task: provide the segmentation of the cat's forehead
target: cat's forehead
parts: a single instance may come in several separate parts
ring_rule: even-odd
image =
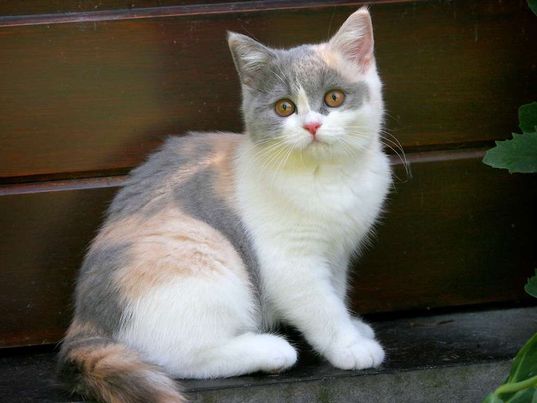
[[[301,90],[305,91],[307,95],[318,96],[318,91],[325,91],[327,87],[335,88],[340,87],[342,88],[355,85],[355,80],[350,79],[348,75],[345,75],[345,69],[340,68],[341,61],[331,58],[331,54],[318,45],[303,45],[290,49],[277,51],[277,57],[272,61],[272,65],[270,69],[271,78],[265,83],[274,89],[275,87],[285,91],[291,94],[296,93]]]
[[[282,51],[279,56],[278,59],[279,64],[286,68],[288,74],[298,81],[307,81],[313,76],[318,76],[323,74],[326,68],[326,64],[312,45],[304,45],[297,47]]]
[[[317,88],[322,80],[324,80],[327,70],[326,64],[312,45],[304,45],[297,47],[279,51],[277,59],[274,61],[277,74],[282,74],[290,90],[296,90],[299,88],[303,88],[308,92]]]

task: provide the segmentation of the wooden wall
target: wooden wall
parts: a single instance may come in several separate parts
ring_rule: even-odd
[[[362,1],[259,1],[141,0],[134,5],[127,1],[9,1],[0,2],[0,347],[57,342],[70,319],[72,283],[86,247],[98,227],[103,212],[127,171],[139,162],[169,134],[195,130],[241,130],[238,84],[225,39],[226,29],[249,34],[275,47],[326,40]],[[402,142],[412,166],[413,177],[407,177],[395,156],[394,165],[399,178],[372,246],[357,267],[351,301],[359,312],[386,312],[523,299],[522,285],[537,264],[536,233],[537,177],[530,175],[512,175],[484,166],[479,159],[495,139],[508,138],[516,129],[518,105],[537,99],[537,18],[528,10],[525,1],[411,1],[370,1],[375,28],[378,64],[385,84],[389,131]]]

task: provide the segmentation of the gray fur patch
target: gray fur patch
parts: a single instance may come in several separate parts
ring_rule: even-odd
[[[112,335],[116,333],[124,319],[123,309],[119,297],[119,291],[112,280],[113,273],[128,263],[131,245],[127,242],[115,245],[110,245],[105,248],[97,248],[90,250],[82,265],[76,289],[76,301],[75,316],[82,322],[90,322],[108,335]]]
[[[261,140],[279,135],[282,129],[285,118],[278,116],[274,111],[274,103],[280,99],[285,98],[291,99],[296,105],[299,89],[303,88],[308,98],[310,109],[325,115],[329,114],[332,108],[328,107],[324,102],[324,95],[330,90],[339,89],[345,92],[346,96],[344,104],[337,110],[359,109],[369,98],[369,88],[365,82],[351,82],[334,69],[328,66],[311,45],[305,45],[287,50],[272,50],[273,56],[261,70],[253,77],[251,86],[243,85],[243,112],[245,125],[249,134],[256,140]]]
[[[112,202],[108,212],[109,219],[114,220],[137,213],[141,213],[150,216],[161,211],[168,199],[169,193],[166,184],[171,181],[170,176],[185,166],[192,166],[197,163],[192,158],[201,158],[206,155],[213,149],[209,142],[198,139],[193,134],[185,137],[170,137],[159,151],[149,156],[145,163],[131,171],[127,180]],[[188,154],[183,151],[185,146],[192,145],[192,149]]]
[[[249,272],[257,299],[261,300],[259,289],[258,272],[258,263],[255,251],[238,214],[214,193],[215,174],[210,168],[206,168],[195,174],[185,182],[178,184],[173,182],[172,176],[183,170],[196,169],[199,161],[204,161],[209,157],[214,148],[204,134],[197,134],[184,137],[170,137],[160,151],[150,156],[146,163],[133,170],[125,185],[116,196],[109,209],[107,225],[114,225],[114,221],[135,214],[143,214],[149,216],[158,212],[170,201],[176,202],[185,213],[208,224],[222,233],[238,252]],[[105,250],[92,250],[88,255],[82,267],[77,295],[77,301],[84,301],[77,309],[77,314],[83,320],[90,320],[112,332],[117,329],[119,323],[129,319],[123,317],[117,293],[111,282],[111,273],[121,265],[127,264],[129,244],[111,246]]]
[[[217,197],[214,193],[214,183],[215,173],[210,169],[205,169],[195,175],[188,181],[180,186],[176,186],[174,190],[174,197],[183,210],[193,217],[205,222],[222,233],[229,241],[241,257],[250,274],[250,279],[254,287],[256,298],[260,304],[259,308],[262,309],[262,299],[260,290],[259,275],[259,263],[253,245],[239,216],[227,205],[225,201]]]

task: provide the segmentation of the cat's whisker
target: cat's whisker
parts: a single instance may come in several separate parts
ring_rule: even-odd
[[[395,153],[400,160],[405,170],[406,178],[405,182],[406,181],[411,177],[410,170],[408,166],[408,161],[406,160],[406,156],[403,156],[393,147],[381,140],[382,144],[386,147],[388,148]],[[399,181],[401,181],[401,179],[396,176]]]
[[[401,162],[404,168],[405,172],[406,179],[403,180],[394,174],[397,179],[402,182],[408,181],[408,179],[412,178],[412,174],[409,163],[406,157],[406,155],[401,145],[397,143],[390,139],[381,137],[380,140],[381,144],[393,152]],[[351,136],[362,139],[367,139],[368,136],[357,133],[352,133]]]
[[[398,139],[383,128],[379,132],[381,135],[380,140],[382,144],[391,150],[399,159],[404,167],[405,173],[407,180],[412,177],[412,173],[410,167],[406,154],[402,145]],[[366,138],[367,136],[353,130],[350,134],[359,138]],[[366,130],[365,126],[358,125],[354,125],[349,127],[352,129],[358,129],[362,131]],[[391,138],[384,137],[384,135],[390,136]]]
[[[278,146],[274,148],[267,152],[266,156],[268,157],[263,165],[263,168],[271,168],[273,163],[275,165],[278,161],[280,155],[285,151],[288,146],[289,145],[285,144],[282,140],[282,142],[278,144]]]
[[[259,162],[260,160],[260,167],[263,169],[268,169],[270,168],[274,158],[275,154],[276,154],[283,148],[283,144],[278,144],[278,145],[262,153],[255,157]]]
[[[284,84],[286,87],[286,81],[278,74],[273,70],[270,71],[282,82],[280,83]]]
[[[354,149],[350,143],[344,138],[341,138],[342,143],[343,147],[343,151],[346,153],[349,158],[351,158],[355,157],[358,153],[358,151]]]
[[[403,146],[397,138],[386,131],[380,132],[385,135],[389,136],[392,138],[382,137],[381,135],[381,141],[383,144],[389,143],[399,150],[401,155],[394,150],[400,159],[404,167],[407,179],[412,178],[412,174],[409,162],[408,161]]]
[[[275,147],[279,146],[280,145],[285,141],[283,137],[279,137],[277,138],[272,138],[268,140],[259,142],[260,143],[256,143],[256,146],[258,146],[258,151],[257,149],[256,155],[261,155],[261,154],[270,150]]]
[[[288,159],[293,151],[294,150],[290,147],[287,148],[287,153],[286,153],[284,158],[281,158],[280,162],[274,171],[273,176],[273,184],[277,178],[277,175],[282,168],[285,167],[286,163],[287,163]]]

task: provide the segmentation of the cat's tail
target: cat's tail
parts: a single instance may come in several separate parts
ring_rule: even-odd
[[[77,394],[103,402],[112,403],[183,403],[187,401],[180,391],[176,383],[158,368],[142,361],[136,352],[121,344],[115,342],[109,338],[101,336],[78,336],[73,338],[67,337],[62,346],[59,359],[58,372],[60,380],[73,394]]]

